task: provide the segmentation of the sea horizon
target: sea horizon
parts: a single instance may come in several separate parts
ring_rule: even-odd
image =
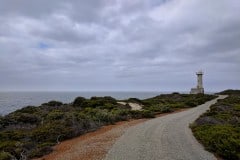
[[[82,96],[80,97],[90,98],[96,96],[110,96],[114,98],[119,100],[131,98],[137,98],[141,99],[148,98],[162,94],[173,93],[171,92],[166,92],[168,91],[163,92],[151,91],[21,91],[17,90],[19,91],[1,91],[0,94],[0,115],[5,115],[12,112],[22,108],[30,105],[34,106],[38,106],[44,103],[48,102],[52,100],[60,101],[64,103],[71,103],[77,97]]]
[[[184,91],[131,91],[1,91],[0,94],[0,115],[5,115],[12,112],[22,108],[30,105],[33,106],[39,106],[44,103],[51,101],[51,100],[60,101],[64,103],[69,103],[73,102],[75,98],[80,96],[86,98],[97,97],[110,96],[116,99],[121,100],[127,99],[130,98],[135,98],[144,99],[153,97],[162,94],[168,94],[176,92],[184,94],[188,94],[190,92]],[[213,92],[209,93],[207,94],[213,94]]]

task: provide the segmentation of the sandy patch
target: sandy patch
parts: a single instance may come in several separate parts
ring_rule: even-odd
[[[142,110],[143,105],[137,104],[139,103],[135,103],[129,102],[131,103],[123,102],[116,102],[119,104],[123,105],[127,105],[128,104],[131,108],[131,110]]]
[[[129,106],[131,106],[132,110],[142,110],[142,105],[140,105],[136,103],[129,103]]]

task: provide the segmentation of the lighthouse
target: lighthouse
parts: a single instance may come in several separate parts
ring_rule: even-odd
[[[203,79],[203,72],[202,71],[198,71],[197,73],[196,71],[197,79],[197,87],[196,88],[192,88],[190,92],[190,94],[200,94],[198,93],[203,94],[204,94],[203,81],[202,77]]]

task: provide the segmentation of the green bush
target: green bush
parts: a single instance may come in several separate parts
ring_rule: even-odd
[[[19,122],[26,123],[35,124],[39,122],[40,120],[39,116],[35,115],[36,114],[24,113],[16,113],[11,115],[11,119],[15,121],[17,123],[21,123]]]
[[[178,94],[174,93],[172,94],[165,94],[143,100],[142,101],[142,102],[145,106],[145,108],[150,107],[157,105],[164,106],[168,105],[167,106],[173,109],[175,108],[179,108],[194,107],[205,102],[214,98],[216,98],[216,96],[212,95],[205,95],[199,94],[195,95],[185,94]],[[155,107],[154,107],[155,109],[157,108]]]
[[[143,118],[154,118],[155,116],[153,112],[148,110],[142,110],[144,111],[136,110],[131,110],[130,113],[131,117],[134,118],[138,119]]]
[[[185,102],[185,105],[191,107],[197,106],[199,104],[195,101],[191,101],[193,100]]]
[[[10,150],[11,150],[11,149],[16,147],[16,143],[17,145],[18,141],[9,140],[5,141],[7,140],[3,141],[0,143],[0,150],[7,150],[5,151]]]
[[[44,103],[41,105],[45,106],[43,105],[49,106],[53,106],[54,107],[63,105],[63,103],[58,101],[53,101],[55,100],[51,101],[47,102],[49,103]]]
[[[149,107],[142,107],[146,110],[148,110],[156,113],[160,113],[162,111],[162,107],[164,106],[158,105],[153,105]]]
[[[53,150],[50,146],[45,146],[47,147],[37,148],[31,151],[30,155],[29,153],[29,158],[35,158],[40,157],[47,154],[51,153]]]
[[[0,160],[11,160],[12,159],[12,155],[10,153],[6,152],[2,152],[4,151],[0,152]]]
[[[60,135],[66,135],[70,133],[70,127],[65,124],[65,122],[57,121],[53,121],[38,127],[39,128],[34,129],[31,134],[31,139],[33,139],[38,143],[47,142],[56,143],[57,141],[57,137]]]
[[[221,92],[220,92],[216,94],[230,95],[240,95],[240,90],[236,90],[228,89],[230,90],[225,90]]]
[[[106,109],[111,110],[115,108],[117,106],[115,105],[110,103],[106,103],[106,104],[103,105],[105,106],[100,106],[101,109]]]
[[[236,128],[232,126],[228,125],[200,125],[202,126],[192,127],[195,137],[203,143],[207,150],[215,152],[226,159],[231,160],[236,160],[240,159],[240,128]]]
[[[61,110],[55,110],[51,111],[47,116],[47,119],[52,120],[58,120],[63,118],[65,114],[66,113],[59,111]]]
[[[89,107],[96,107],[103,106],[108,103],[113,104],[117,104],[117,102],[114,98],[107,96],[105,97],[91,97],[90,101],[89,102]]]
[[[104,97],[91,97],[91,99],[86,99],[82,97],[79,97],[74,100],[73,105],[74,106],[78,106],[84,108],[94,108],[99,107],[103,108],[105,107],[111,109],[112,107],[117,105],[117,101],[113,98],[108,96]]]
[[[206,149],[213,152],[227,160],[240,160],[240,120],[239,121],[240,112],[239,105],[240,107],[240,95],[236,95],[236,93],[234,90],[234,94],[232,94],[228,97],[224,99],[220,100],[215,104],[211,106],[209,111],[200,116],[196,121],[195,125],[192,125],[191,127],[195,137],[204,145]],[[214,120],[220,123],[213,123],[210,125],[207,124],[207,121],[203,121],[203,119]],[[200,121],[202,123],[196,123]]]
[[[142,100],[141,100],[137,98],[130,98],[126,101],[129,102],[141,104],[143,103]]]
[[[142,117],[145,118],[154,118],[155,116],[153,112],[148,110],[143,110],[142,113]]]
[[[166,113],[171,112],[174,110],[171,108],[174,108],[169,106],[163,105],[154,105],[152,106],[143,108],[145,109],[152,112],[157,113]]]
[[[133,118],[137,119],[142,118],[142,112],[138,110],[130,110],[129,112],[132,118]]]
[[[164,106],[161,108],[161,112],[164,113],[168,113],[173,111],[170,107],[166,106]]]
[[[100,121],[101,122],[113,124],[115,121],[113,114],[112,114],[106,110],[96,110],[96,112],[94,116],[94,119],[95,117],[96,121]]]
[[[27,113],[32,114],[38,112],[40,109],[38,107],[32,106],[29,106],[25,107],[14,112],[17,113]]]
[[[73,105],[73,106],[78,107],[83,107],[83,105],[86,100],[84,97],[78,97],[74,100]]]
[[[122,109],[114,109],[111,111],[115,118],[115,121],[124,121],[130,119],[128,118],[132,118],[131,117],[129,113],[130,110]]]
[[[173,104],[169,104],[168,107],[173,109],[184,108],[187,106],[182,103],[171,103]]]
[[[240,111],[240,104],[238,104],[234,106],[234,110],[236,111]]]
[[[28,137],[25,135],[27,135],[29,131],[19,130],[12,130],[10,131],[1,131],[0,134],[0,139],[2,139],[6,141],[17,141],[19,140]],[[0,144],[1,146],[1,142]]]

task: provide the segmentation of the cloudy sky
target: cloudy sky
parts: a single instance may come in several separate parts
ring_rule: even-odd
[[[196,71],[204,70],[204,86],[206,91],[217,91],[228,88],[240,88],[240,0],[234,0],[77,0],[37,0],[0,0],[0,90],[28,90],[57,91],[61,90],[68,91],[86,91],[91,90],[106,91],[187,91],[196,86]]]

